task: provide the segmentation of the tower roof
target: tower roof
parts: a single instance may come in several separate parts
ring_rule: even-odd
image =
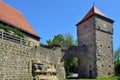
[[[28,33],[37,37],[39,37],[28,22],[22,14],[23,13],[21,13],[12,7],[5,3],[1,0],[0,1],[0,21],[2,21],[10,25],[12,25],[12,26],[17,28]]]
[[[112,21],[113,21],[113,20],[107,17],[98,9],[94,6],[90,9],[90,10],[80,22],[75,25],[77,25],[83,22],[88,19],[95,14],[96,14],[103,17],[108,19]]]

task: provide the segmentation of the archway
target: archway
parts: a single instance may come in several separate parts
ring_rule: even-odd
[[[78,77],[78,58],[76,57],[70,57],[66,59],[64,64],[65,68],[66,76],[67,78],[76,77]],[[76,73],[76,76],[75,75]]]
[[[84,70],[85,66],[84,63],[85,63],[83,58],[79,56],[69,56],[69,57],[65,59],[64,66],[65,66],[66,78],[73,79],[81,77],[85,76],[84,75]]]
[[[73,65],[72,69],[73,68],[71,71],[74,73],[74,72],[78,74],[79,75],[75,77],[78,78],[76,77],[80,78],[84,78],[88,77],[88,69],[87,65],[88,63],[87,58],[88,60],[87,55],[87,47],[85,46],[71,46],[67,47],[63,47],[62,50],[63,54],[62,52],[63,55],[61,59],[62,59],[62,62],[63,60],[65,64],[67,59],[70,60],[68,59],[73,60],[70,58],[75,58],[73,59],[77,60],[75,64],[77,64],[77,72]],[[65,72],[67,76],[69,71],[68,67],[70,67],[66,65],[65,68]],[[68,62],[69,64],[72,62]]]

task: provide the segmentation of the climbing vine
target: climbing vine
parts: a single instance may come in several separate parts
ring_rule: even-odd
[[[6,24],[0,23],[0,29],[2,29],[9,33],[12,31],[13,33],[14,31],[14,35],[17,35],[21,37],[25,38],[24,32],[23,34],[20,30],[19,30],[10,26]]]

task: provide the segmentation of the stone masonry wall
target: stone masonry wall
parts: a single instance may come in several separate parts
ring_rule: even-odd
[[[86,73],[86,76],[84,77],[96,77],[96,67],[95,63],[96,65],[95,61],[96,59],[95,54],[96,56],[95,51],[95,32],[94,28],[95,30],[94,25],[95,24],[94,21],[95,23],[94,19],[95,21],[94,17],[89,18],[87,21],[86,21],[78,25],[77,28],[78,43],[79,46],[88,46],[88,50],[86,56],[87,60],[86,58],[87,62],[86,60],[86,67],[84,68],[86,68],[84,72]]]
[[[95,20],[96,18],[96,54],[97,62],[96,60],[97,70],[97,77],[109,77],[114,76],[114,67],[113,52],[113,42],[112,38],[113,40],[112,34],[113,36],[113,23],[106,20],[104,20],[100,18],[96,17]]]
[[[33,53],[34,55],[33,54],[34,59],[33,60],[33,64],[38,64],[36,65],[44,67],[41,69],[39,67],[39,72],[37,72],[37,68],[34,72],[33,77],[36,79],[42,79],[53,80],[57,80],[57,76],[59,78],[65,78],[65,74],[64,65],[61,61],[62,55],[63,57],[62,53],[61,48],[57,47],[49,48],[51,49],[42,47],[38,46],[40,47],[36,47]],[[41,74],[44,72],[46,74]],[[53,72],[54,70],[54,74]],[[44,69],[45,68],[47,69]]]
[[[8,41],[0,39],[0,80],[32,80],[32,76],[31,72],[32,74],[31,70],[32,72],[31,65],[31,60],[32,59],[31,55],[32,57],[31,52],[31,48],[23,45],[18,44]]]
[[[66,76],[65,68],[64,67],[64,63],[67,58],[72,57],[78,57],[79,61],[81,65],[79,67],[79,73],[78,71],[79,77],[86,77],[85,75],[87,74],[83,72],[87,69],[85,67],[87,62],[86,62],[87,60],[86,55],[87,47],[83,46],[60,46],[62,47],[58,46],[47,46],[46,48],[44,47],[39,47],[41,46],[37,47],[34,50],[33,55],[34,53],[33,58],[34,56],[33,63],[34,66],[33,71],[33,76],[35,80],[42,79],[53,80],[57,80],[57,78],[65,78]]]

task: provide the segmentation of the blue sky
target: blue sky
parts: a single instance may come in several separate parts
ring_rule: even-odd
[[[114,36],[113,34],[114,50],[115,50],[119,47],[120,47],[120,11],[119,6],[120,8],[120,0],[114,1],[116,0],[4,0],[4,2],[5,2],[12,6],[21,12],[26,17],[28,21],[34,29],[38,35],[42,38],[40,42],[45,43],[46,40],[51,39],[55,36],[54,35],[67,33],[71,33],[74,37],[75,40],[77,37],[76,32],[76,28],[75,24],[80,21],[91,8],[93,6],[93,2],[95,2],[95,6],[108,17],[114,20]]]

